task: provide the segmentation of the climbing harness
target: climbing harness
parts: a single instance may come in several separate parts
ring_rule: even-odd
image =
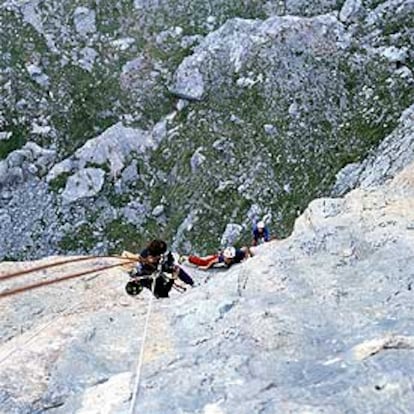
[[[161,287],[169,290],[168,285],[181,293],[185,293],[186,288],[176,283],[175,277],[170,277],[165,272],[161,271],[162,272],[155,272],[156,276],[155,277],[151,275],[145,276],[140,276],[132,277],[130,281],[126,283],[125,289],[126,293],[131,296],[136,296],[142,292],[144,288],[143,281],[147,281],[152,280],[151,285],[151,291],[154,291],[156,297],[160,296],[161,297],[155,289]],[[163,285],[156,284],[159,279],[163,279]],[[153,289],[152,285],[155,285]]]
[[[168,296],[169,289],[173,288],[181,293],[185,292],[186,288],[176,283],[177,277],[176,272],[178,272],[177,266],[173,264],[178,259],[174,256],[169,254],[166,258],[158,263],[157,270],[151,274],[147,275],[136,275],[130,272],[131,279],[125,286],[126,293],[132,296],[135,296],[141,293],[144,287],[146,287],[153,291],[156,297],[161,297]],[[147,282],[151,280],[149,287]]]

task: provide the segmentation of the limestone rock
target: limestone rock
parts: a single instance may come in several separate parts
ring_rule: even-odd
[[[339,16],[340,21],[341,21],[345,23],[351,23],[355,21],[363,16],[364,9],[361,0],[346,0],[341,9]]]
[[[105,172],[98,168],[84,168],[68,178],[65,188],[62,194],[63,203],[70,203],[82,198],[95,196],[102,188],[104,181]]]
[[[160,216],[164,213],[164,209],[165,209],[164,205],[157,205],[153,210],[151,214],[155,217],[159,217]]]
[[[136,410],[156,414],[195,412],[210,414],[233,412],[246,414],[259,411],[273,413],[282,407],[290,412],[386,412],[398,395],[398,408],[408,413],[413,402],[411,392],[414,367],[409,357],[413,351],[414,341],[408,330],[412,319],[412,281],[409,272],[412,254],[412,231],[408,225],[414,222],[414,162],[390,180],[372,188],[352,190],[343,198],[316,199],[298,219],[292,236],[257,247],[255,256],[227,270],[217,270],[207,274],[194,268],[186,268],[200,284],[183,294],[172,291],[169,299],[153,301],[144,350]],[[102,412],[125,414],[131,407],[129,396],[137,392],[133,385],[150,296],[147,290],[134,299],[125,295],[126,274],[119,269],[89,275],[65,284],[51,286],[3,299],[0,303],[0,400],[6,412],[45,411],[90,413],[99,405]],[[60,259],[52,258],[39,262],[25,263],[7,262],[0,264],[2,275]],[[64,268],[52,268],[30,277],[42,280],[65,275]],[[86,271],[102,264],[102,260],[94,262],[71,264],[70,272]],[[18,286],[20,281],[10,279],[7,285],[3,281],[2,290]]]
[[[203,76],[198,68],[196,67],[193,68],[191,63],[187,63],[186,67],[182,67],[176,75],[175,85],[172,92],[179,97],[186,100],[199,100],[203,97],[204,89],[204,83]]]
[[[206,158],[202,153],[202,148],[198,148],[191,158],[190,162],[191,166],[191,169],[193,173],[197,171],[198,167],[206,160]]]
[[[0,141],[6,141],[11,138],[12,134],[11,132],[3,131],[1,132],[0,133]]]
[[[126,205],[122,210],[123,215],[129,223],[136,225],[142,225],[145,221],[146,217],[148,213],[148,207],[136,201],[132,201]]]
[[[143,153],[146,149],[155,147],[155,143],[151,134],[147,131],[123,126],[122,123],[118,123],[109,128],[96,138],[90,140],[75,152],[73,156],[55,165],[48,175],[46,180],[50,181],[63,173],[85,168],[88,164],[106,166],[110,169],[111,175],[115,177],[124,169],[126,160],[131,157],[134,153]]]
[[[4,185],[7,186],[13,185],[19,182],[20,183],[26,180],[28,176],[39,175],[44,175],[56,159],[56,151],[44,149],[35,143],[28,141],[21,149],[13,151],[8,155],[6,159],[0,161],[0,186]]]
[[[35,82],[37,82],[40,86],[47,87],[49,83],[49,79],[47,75],[43,73],[42,69],[38,66],[35,64],[30,64],[26,66],[26,68],[29,74]]]
[[[362,181],[376,183],[378,174],[390,178],[411,159],[400,150],[389,156],[383,151],[382,159],[370,169],[364,158],[392,131],[401,112],[412,102],[412,27],[414,4],[411,0],[364,1],[308,0],[265,1],[195,0],[190,3],[168,0],[113,3],[46,0],[5,0],[0,7],[1,38],[6,47],[1,55],[1,98],[0,130],[14,132],[8,140],[0,142],[0,206],[12,220],[5,220],[0,231],[11,236],[0,243],[3,254],[15,258],[44,256],[65,250],[72,253],[99,252],[119,246],[118,224],[134,239],[134,225],[142,238],[154,231],[150,212],[158,205],[165,205],[161,194],[169,194],[168,205],[157,224],[177,249],[199,250],[216,245],[229,220],[242,228],[238,242],[248,240],[255,208],[273,216],[269,223],[287,236],[295,218],[315,196],[330,196],[332,179],[348,161],[353,165],[339,173],[341,195]],[[76,205],[61,203],[68,178],[90,167],[105,171],[105,181],[101,191],[94,190],[93,204],[87,196],[76,200]],[[56,154],[54,158],[34,156],[22,148],[27,139]],[[145,208],[144,221],[134,220],[133,200]],[[78,221],[86,224],[79,230],[84,237],[71,237]],[[71,240],[79,241],[77,248]]]
[[[354,167],[348,166],[338,174],[336,183],[334,187],[334,192],[343,194],[347,189],[359,186],[366,188],[383,183],[386,180],[392,178],[408,164],[414,160],[414,105],[404,111],[399,121],[397,128],[384,140],[376,151],[360,165]]]
[[[96,32],[96,25],[95,21],[96,17],[95,15],[95,11],[86,7],[80,6],[76,8],[73,16],[76,29],[79,34],[83,36]]]
[[[238,239],[242,231],[242,226],[238,224],[234,223],[228,223],[226,227],[224,232],[221,238],[221,243],[220,243],[223,247],[235,244],[235,243]]]

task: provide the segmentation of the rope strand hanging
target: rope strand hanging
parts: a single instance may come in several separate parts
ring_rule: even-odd
[[[43,281],[31,284],[16,288],[10,289],[0,293],[0,299],[11,296],[28,291],[42,287],[62,282],[68,280],[77,278],[85,275],[94,273],[106,270],[117,267],[122,266],[127,263],[134,263],[137,261],[130,259],[121,263],[107,265],[98,267],[91,270],[83,271],[58,278]]]
[[[101,259],[112,259],[123,260],[127,262],[133,260],[133,259],[125,257],[119,256],[83,256],[81,257],[73,258],[69,259],[65,259],[58,262],[50,263],[19,271],[7,274],[1,275],[0,273],[0,281],[11,279],[31,273],[63,265],[92,260]]]
[[[142,340],[140,352],[136,369],[135,376],[135,380],[129,413],[130,414],[136,414],[137,399],[139,392],[140,382],[143,363],[144,352],[145,348],[146,340],[148,329],[152,306],[155,290],[156,280],[159,274],[151,278],[153,279],[151,289],[151,296],[148,307]]]

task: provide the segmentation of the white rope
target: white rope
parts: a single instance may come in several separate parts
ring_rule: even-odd
[[[146,339],[152,307],[152,304],[154,296],[154,292],[157,276],[153,278],[153,280],[151,292],[151,296],[148,307],[144,329],[139,357],[135,374],[135,381],[131,403],[130,407],[129,414],[135,414],[136,412],[137,399],[139,392],[141,374],[143,363],[143,359]]]
[[[5,355],[0,359],[0,365],[16,352],[20,350],[25,346],[29,344],[35,338],[52,325],[64,316],[63,313],[65,313],[69,311],[72,311],[78,307],[83,301],[81,301],[76,303],[71,307],[67,309],[60,312],[60,313],[61,314],[54,318],[41,328],[39,329],[28,338],[21,344],[17,346],[12,349]]]

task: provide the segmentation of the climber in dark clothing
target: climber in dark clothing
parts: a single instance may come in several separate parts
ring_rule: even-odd
[[[177,278],[186,284],[192,286],[194,283],[192,279],[181,267],[176,264],[176,259],[172,253],[167,251],[167,244],[161,240],[152,240],[145,249],[143,249],[138,257],[138,264],[130,274],[132,280],[127,284],[126,289],[127,293],[131,295],[136,295],[140,293],[144,287],[154,291],[155,297],[167,297]],[[155,284],[153,288],[154,279]],[[186,289],[181,286],[182,289]]]
[[[139,255],[139,262],[135,270],[137,275],[150,275],[156,271],[163,255],[167,252],[167,244],[162,240],[157,240],[157,239],[150,242],[147,247],[142,250]]]

